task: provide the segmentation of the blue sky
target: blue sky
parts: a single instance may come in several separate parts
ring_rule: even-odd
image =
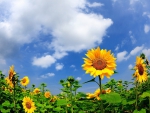
[[[112,78],[125,80],[131,80],[133,71],[129,69],[134,66],[137,54],[139,56],[141,52],[145,53],[147,58],[150,59],[150,6],[149,8],[150,1],[148,0],[100,0],[62,0],[64,1],[56,0],[17,0],[0,0],[0,52],[1,50],[0,59],[0,70],[2,70],[4,74],[8,75],[8,70],[11,65],[15,65],[15,70],[21,78],[28,75],[30,79],[30,83],[29,88],[33,83],[37,87],[43,82],[47,84],[47,88],[51,91],[52,94],[59,94],[61,86],[58,82],[62,79],[65,79],[69,76],[73,76],[82,83],[93,78],[89,74],[85,74],[85,71],[81,67],[83,60],[88,49],[99,47],[103,49],[111,50],[114,55],[117,59],[117,70],[118,74],[113,75]],[[97,83],[89,83],[87,84],[83,84],[79,91],[88,92],[92,92],[98,88]],[[107,82],[108,78],[104,78],[103,83]]]

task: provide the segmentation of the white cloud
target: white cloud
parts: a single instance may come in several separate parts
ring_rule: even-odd
[[[69,67],[74,68],[75,68],[75,65],[72,65]]]
[[[130,54],[131,55],[135,55],[140,52],[141,52],[144,47],[144,45],[140,46],[138,46],[131,51]]]
[[[133,67],[133,65],[131,64],[127,67],[130,69],[134,68]]]
[[[0,18],[0,42],[6,42],[0,45],[0,50],[6,47],[7,51],[4,54],[9,56],[21,45],[26,43],[30,43],[38,38],[39,32],[45,34],[52,34],[52,42],[49,42],[48,47],[54,51],[53,57],[57,59],[64,57],[67,53],[69,51],[79,52],[79,51],[93,47],[102,42],[102,38],[106,33],[107,28],[113,24],[112,20],[108,18],[104,18],[102,15],[93,13],[86,13],[81,10],[85,9],[88,2],[85,0],[69,0],[71,1],[65,0],[62,1],[58,0],[45,0],[44,2],[40,0],[32,0],[32,2],[29,0],[22,1],[18,0],[9,1],[11,0],[5,0],[5,6],[2,11],[7,13],[3,14],[7,16],[3,17],[0,13],[1,20]],[[100,6],[100,3],[91,3],[92,7]],[[42,61],[39,63],[33,63],[36,65],[43,65]],[[0,2],[0,6],[4,5],[4,0]],[[42,66],[46,67],[52,63],[47,63],[49,64]],[[36,56],[34,60],[37,60]]]
[[[146,12],[143,12],[143,16],[146,15],[149,19],[150,17],[150,13]]]
[[[56,70],[62,70],[64,66],[62,63],[56,63],[56,68],[55,66]]]
[[[117,45],[115,49],[115,51],[119,50],[119,45]]]
[[[129,58],[126,56],[128,52],[126,51],[122,51],[124,52],[119,52],[117,55],[117,61],[120,62],[124,60],[127,60]]]
[[[100,7],[105,5],[101,3],[93,2],[95,3],[87,3],[87,6],[90,7]]]
[[[0,59],[0,64],[1,64],[5,65],[6,63],[5,59],[1,58]]]
[[[150,57],[150,49],[145,49],[147,48],[143,49],[142,52],[147,56],[145,57]]]
[[[140,46],[135,47],[132,51],[131,49],[131,51],[128,55],[127,53],[129,53],[127,51],[119,52],[117,55],[117,61],[120,62],[124,60],[126,60],[130,58],[132,56],[134,56],[141,52],[142,52],[143,48],[144,50],[144,45]],[[146,49],[146,51],[147,51],[147,50]]]
[[[130,5],[131,5],[139,1],[140,0],[130,0]]]
[[[144,24],[144,32],[147,33],[150,31],[150,26],[146,24],[145,26]]]
[[[55,63],[56,59],[54,58],[50,55],[46,55],[39,58],[35,57],[33,59],[32,65],[39,66],[43,68],[47,68],[47,67],[51,66],[51,64]]]
[[[51,77],[56,75],[53,73],[48,73],[40,76],[42,77],[40,78],[46,78]]]
[[[131,30],[130,32],[129,30],[129,34],[132,44],[135,44],[136,43],[136,39],[134,37]]]
[[[81,77],[77,77],[76,80],[80,81],[81,79]]]

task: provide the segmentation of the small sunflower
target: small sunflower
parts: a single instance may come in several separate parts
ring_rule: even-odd
[[[51,93],[48,91],[47,90],[44,94],[45,97],[48,98],[51,96]]]
[[[112,53],[111,55],[111,51],[104,50],[102,49],[101,51],[99,47],[98,47],[95,49],[88,50],[87,54],[85,55],[89,58],[84,58],[84,65],[83,63],[82,68],[87,72],[85,73],[89,73],[90,75],[95,77],[100,75],[101,79],[105,78],[103,77],[106,76],[108,78],[110,78],[111,75],[114,74],[114,70],[116,69],[116,61],[115,63],[116,57],[115,59]]]
[[[135,73],[133,74],[136,79],[136,81],[140,82],[140,83],[144,82],[148,79],[147,72],[146,64],[144,64],[144,60],[142,58],[138,57],[136,59],[136,64],[134,68],[135,69]]]
[[[7,77],[5,78],[7,85],[8,83],[9,87],[13,88],[14,86],[11,80]]]
[[[39,94],[40,93],[40,89],[39,88],[35,88],[33,92],[35,93],[33,94]]]
[[[24,97],[23,100],[22,104],[25,111],[25,112],[30,113],[34,113],[34,109],[35,111],[36,109],[34,102],[33,103],[32,99],[29,98],[31,97]]]
[[[13,76],[17,73],[14,71],[14,67],[13,64],[10,68],[9,73],[9,79],[12,80]]]
[[[110,87],[109,89],[108,87],[105,91],[107,92],[105,93],[110,93],[111,91]]]
[[[95,98],[95,94],[89,93],[85,94],[88,96],[85,98],[90,99]]]
[[[22,78],[20,83],[21,83],[22,86],[27,86],[29,84],[29,80],[28,76],[26,76]]]
[[[100,96],[99,98],[100,94],[100,89],[98,88],[94,93],[96,99],[99,100],[100,100]]]

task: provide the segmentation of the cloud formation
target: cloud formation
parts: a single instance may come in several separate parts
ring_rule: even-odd
[[[62,63],[56,63],[56,68],[55,66],[56,70],[62,70],[64,66]]]
[[[3,14],[0,14],[1,19],[0,20],[0,36],[3,38],[0,38],[0,42],[4,42],[0,46],[0,50],[2,50],[2,47],[6,47],[5,56],[11,55],[19,46],[29,43],[36,40],[41,33],[47,35],[45,34],[49,34],[53,37],[49,37],[50,41],[46,43],[48,48],[54,51],[53,55],[51,55],[51,61],[45,64],[40,61],[46,59],[42,56],[41,58],[34,58],[33,66],[34,65],[43,67],[47,67],[56,61],[53,59],[60,59],[67,55],[67,52],[70,51],[78,52],[93,47],[102,42],[103,38],[102,38],[106,33],[107,28],[113,24],[112,20],[108,18],[104,18],[101,14],[89,13],[83,11],[88,8],[85,6],[93,7],[102,6],[102,3],[93,3],[89,4],[86,0],[79,0],[71,1],[65,0],[61,1],[57,0],[45,0],[44,2],[40,0],[32,0],[32,2],[29,0],[22,1],[18,0],[3,0],[0,2],[0,6],[6,6],[1,8]]]

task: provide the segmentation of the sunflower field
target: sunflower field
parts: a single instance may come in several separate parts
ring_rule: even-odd
[[[134,81],[135,82],[123,81],[122,80],[116,81],[115,79],[111,79],[111,76],[117,73],[116,71],[116,59],[109,49],[109,52],[105,49],[101,49],[98,47],[94,49],[88,50],[86,54],[86,58],[83,59],[84,63],[82,67],[86,74],[90,74],[93,78],[90,80],[83,83],[95,82],[97,84],[97,88],[94,93],[82,92],[78,92],[78,88],[82,87],[80,83],[71,76],[69,76],[59,82],[62,87],[62,92],[57,95],[53,95],[46,87],[46,83],[41,83],[40,87],[37,87],[33,84],[31,88],[26,88],[30,81],[30,79],[26,76],[19,80],[19,76],[15,70],[13,64],[9,70],[8,76],[4,75],[0,70],[0,113],[150,113],[150,68],[149,61],[143,53],[139,56],[137,56],[134,68],[133,67],[134,72],[132,76]],[[102,84],[102,81],[105,76],[110,79],[104,84]],[[134,86],[130,88],[129,85]],[[98,81],[95,79],[98,78]]]

